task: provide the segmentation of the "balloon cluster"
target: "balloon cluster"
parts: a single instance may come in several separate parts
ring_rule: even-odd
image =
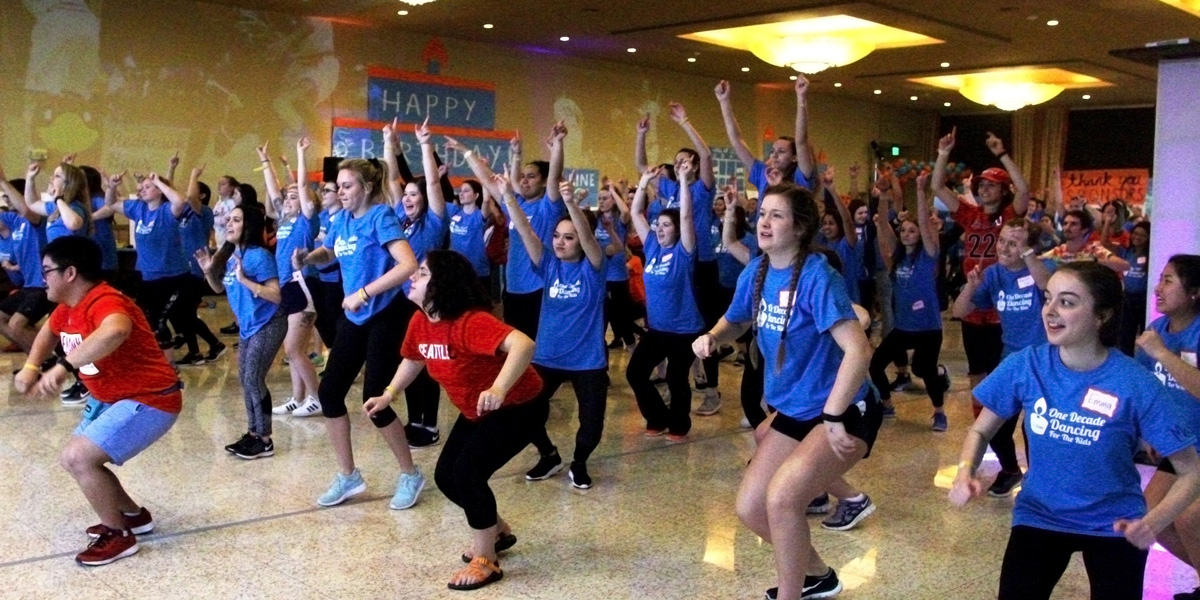
[[[891,164],[893,171],[902,182],[916,179],[921,173],[930,173],[933,169],[935,163],[915,160],[897,159]],[[967,169],[965,163],[961,162],[947,165],[949,183],[953,184],[971,176],[971,170]]]

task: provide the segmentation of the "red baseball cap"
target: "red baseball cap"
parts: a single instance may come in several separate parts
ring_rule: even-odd
[[[1008,185],[1012,183],[1011,177],[1005,169],[994,167],[985,170],[980,174],[980,179],[986,180],[1001,184]]]

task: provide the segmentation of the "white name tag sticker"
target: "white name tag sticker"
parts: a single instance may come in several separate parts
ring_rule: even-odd
[[[1197,352],[1190,352],[1184,351],[1180,353],[1181,360],[1193,368],[1197,368]]]
[[[1034,285],[1035,281],[1032,275],[1028,275],[1022,277],[1017,280],[1018,287],[1021,289],[1024,289]]]
[[[779,294],[779,301],[778,306],[781,308],[790,308],[792,301],[792,296],[791,292],[785,291],[781,291]]]
[[[1136,263],[1140,265],[1145,265],[1147,261],[1147,257],[1143,256],[1136,259]]]
[[[922,310],[925,306],[923,301],[919,300],[912,305],[912,310],[917,311]]]
[[[1089,388],[1082,402],[1082,408],[1111,418],[1114,416],[1118,403],[1118,398],[1113,395],[1093,389]]]

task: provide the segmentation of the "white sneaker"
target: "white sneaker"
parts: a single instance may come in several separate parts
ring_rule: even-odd
[[[318,399],[312,396],[308,396],[303,404],[296,408],[291,413],[292,415],[298,417],[307,417],[322,413],[322,408]]]
[[[285,403],[272,409],[272,414],[277,415],[285,415],[293,413],[293,411],[300,407],[301,403],[292,397],[289,397]]]
[[[751,424],[746,416],[742,418],[739,424],[740,428],[745,429],[752,429]]]

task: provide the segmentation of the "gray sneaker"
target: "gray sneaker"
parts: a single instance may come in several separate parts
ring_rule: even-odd
[[[711,416],[717,414],[721,408],[722,404],[720,392],[713,388],[705,388],[703,392],[703,399],[701,405],[692,411],[699,416]]]
[[[846,531],[852,529],[860,522],[875,511],[875,506],[869,497],[864,494],[864,499],[859,502],[853,502],[843,499],[839,499],[836,510],[832,516],[822,521],[822,527],[829,530],[840,531]]]

